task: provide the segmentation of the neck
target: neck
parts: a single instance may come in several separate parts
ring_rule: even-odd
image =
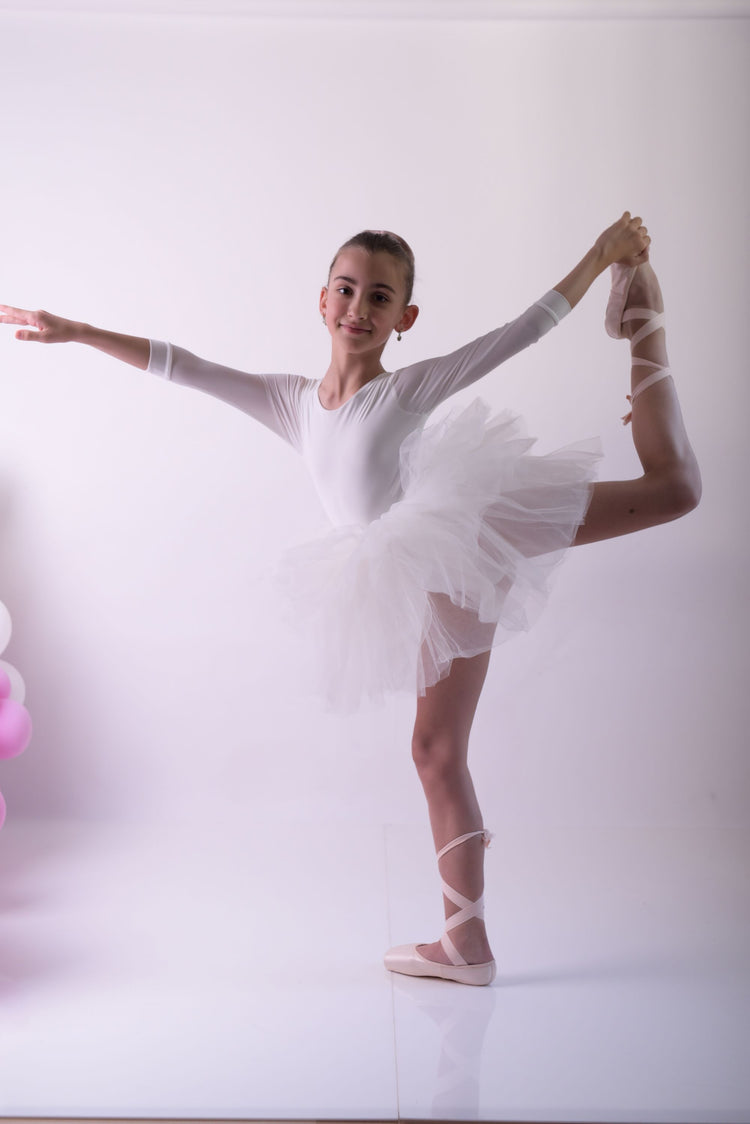
[[[377,352],[361,355],[342,352],[334,348],[329,366],[320,384],[321,397],[334,403],[344,401],[362,387],[385,371],[381,361],[382,348]]]

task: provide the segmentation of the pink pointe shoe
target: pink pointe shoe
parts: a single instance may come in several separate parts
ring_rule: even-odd
[[[612,282],[610,294],[605,314],[605,329],[612,338],[627,338],[623,328],[625,322],[636,319],[647,321],[630,336],[631,349],[639,342],[654,331],[664,327],[665,320],[664,313],[642,308],[625,309],[632,282],[639,266],[632,267],[618,262],[611,265]],[[657,382],[671,374],[671,369],[648,359],[632,356],[631,364],[654,368],[652,373],[640,382],[632,393],[626,397],[632,405],[641,393]],[[621,419],[626,426],[632,419],[632,410]]]
[[[442,889],[446,897],[461,908],[447,920],[440,942],[451,963],[443,964],[429,960],[421,955],[416,944],[397,946],[387,952],[384,959],[385,967],[390,971],[406,975],[438,978],[469,985],[486,986],[492,982],[496,974],[495,960],[479,964],[468,964],[455,947],[448,934],[451,929],[474,917],[483,918],[483,895],[473,902],[459,893],[442,880]],[[438,860],[454,847],[478,835],[483,836],[485,846],[489,846],[491,834],[483,830],[469,833],[451,841],[438,853]]]
[[[625,315],[626,302],[637,267],[628,266],[620,262],[611,264],[611,289],[605,315],[605,330],[609,336],[616,339],[623,338],[622,326]]]

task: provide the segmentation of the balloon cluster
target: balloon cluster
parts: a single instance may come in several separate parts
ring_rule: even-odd
[[[30,715],[23,704],[25,693],[23,680],[14,667],[0,659],[0,760],[17,756],[27,748],[31,737],[32,727]],[[0,601],[0,655],[5,651],[11,635],[11,618],[6,606]],[[0,828],[3,824],[6,811],[5,802],[0,792]]]

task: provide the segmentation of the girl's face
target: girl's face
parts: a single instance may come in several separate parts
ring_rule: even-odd
[[[416,306],[405,306],[406,291],[402,267],[392,255],[383,252],[371,254],[361,247],[351,247],[342,251],[334,262],[328,286],[323,288],[320,299],[320,308],[334,343],[342,346],[348,351],[367,351],[383,347],[394,330],[405,331],[413,324],[417,314]]]

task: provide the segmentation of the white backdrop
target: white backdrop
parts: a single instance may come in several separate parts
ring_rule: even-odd
[[[390,365],[445,351],[514,316],[567,272],[602,228],[628,208],[646,217],[667,302],[670,356],[704,478],[704,503],[689,518],[635,537],[586,548],[567,557],[548,611],[534,632],[496,652],[475,727],[472,759],[486,820],[736,822],[747,819],[747,456],[748,22],[743,20],[354,21],[6,14],[0,14],[3,236],[0,300],[180,343],[196,352],[247,369],[323,374],[328,356],[316,300],[335,246],[361,227],[401,231],[417,251],[419,324],[385,356]],[[284,821],[421,822],[425,813],[409,754],[411,699],[346,720],[326,715],[289,673],[292,635],[281,621],[267,576],[281,551],[322,526],[311,486],[295,454],[241,413],[73,345],[48,349],[16,343],[9,329],[0,338],[0,591],[16,626],[7,657],[25,676],[36,735],[27,753],[1,770],[10,816],[215,820],[229,813]],[[619,423],[627,387],[627,348],[604,335],[605,279],[557,331],[480,386],[484,398],[522,411],[544,450],[599,433],[605,445],[602,478],[638,473],[629,434]]]

